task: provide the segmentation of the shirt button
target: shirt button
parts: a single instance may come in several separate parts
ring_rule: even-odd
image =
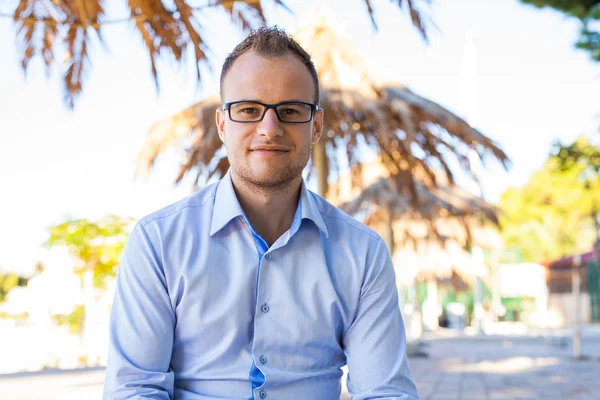
[[[261,308],[261,310],[263,313],[267,313],[269,310],[269,306],[267,304],[263,304]]]
[[[271,257],[271,253],[269,253],[265,255],[265,258],[268,260],[270,260],[272,256]]]
[[[266,364],[267,360],[266,357],[261,355],[259,359],[262,364]]]
[[[265,391],[264,390],[259,393],[259,394],[262,399],[266,398],[267,395]]]

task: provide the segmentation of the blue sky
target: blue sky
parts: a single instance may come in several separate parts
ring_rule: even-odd
[[[225,56],[243,36],[228,23],[221,13],[211,12],[203,16],[204,27],[211,40],[214,75],[205,74],[202,88],[195,84],[193,65],[177,66],[167,60],[160,64],[161,92],[156,93],[147,56],[140,39],[128,24],[106,26],[103,32],[108,51],[98,44],[91,52],[92,69],[87,76],[84,91],[72,113],[63,106],[58,63],[47,80],[40,59],[33,60],[26,80],[21,70],[15,44],[15,32],[11,19],[0,19],[0,262],[0,268],[25,272],[31,271],[35,261],[47,255],[40,245],[47,237],[47,227],[70,217],[98,218],[107,214],[141,217],[190,193],[191,185],[176,186],[172,183],[179,162],[172,153],[162,158],[147,181],[133,180],[135,160],[150,127],[159,120],[215,92],[220,64]],[[374,32],[361,0],[331,0],[322,2],[335,17],[334,23],[361,51],[371,72],[383,80],[399,82],[461,115],[468,115],[480,130],[497,141],[513,160],[513,167],[507,173],[494,162],[483,173],[485,196],[495,202],[507,187],[525,183],[533,171],[542,165],[555,138],[571,140],[580,135],[593,135],[600,123],[600,65],[589,61],[587,54],[572,48],[579,32],[577,22],[549,9],[543,11],[522,5],[515,0],[438,1],[430,13],[438,28],[431,30],[431,44],[425,46],[405,14],[386,0],[373,1],[380,30]],[[287,1],[296,14],[291,15],[282,10],[269,12],[269,22],[292,30],[311,21],[313,2]],[[476,74],[467,81],[461,78],[465,41],[468,32],[472,32],[476,48]],[[115,0],[109,0],[111,14],[118,17],[126,14]],[[0,11],[12,11],[15,0],[0,0]],[[465,82],[477,82],[473,89],[465,92]]]

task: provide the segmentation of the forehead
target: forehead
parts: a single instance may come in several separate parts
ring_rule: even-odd
[[[257,55],[254,51],[248,51],[237,58],[224,78],[223,87],[224,102],[228,102],[240,100],[255,100],[267,103],[275,103],[288,100],[295,100],[312,102],[314,95],[314,82],[308,69],[298,57],[292,54],[268,58]]]

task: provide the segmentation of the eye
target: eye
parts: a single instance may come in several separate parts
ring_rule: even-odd
[[[247,114],[254,114],[258,112],[258,109],[254,107],[246,107],[240,110],[239,111],[239,112]]]
[[[284,108],[280,110],[281,113],[287,115],[292,115],[300,113],[298,111],[298,110],[291,108]]]

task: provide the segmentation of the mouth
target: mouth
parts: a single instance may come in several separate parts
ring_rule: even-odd
[[[251,151],[256,152],[288,152],[289,150],[290,149],[280,146],[256,146],[252,148],[251,147]]]
[[[289,149],[279,146],[257,146],[250,149],[252,153],[259,155],[268,156],[272,156],[281,155],[285,154],[289,152]]]

